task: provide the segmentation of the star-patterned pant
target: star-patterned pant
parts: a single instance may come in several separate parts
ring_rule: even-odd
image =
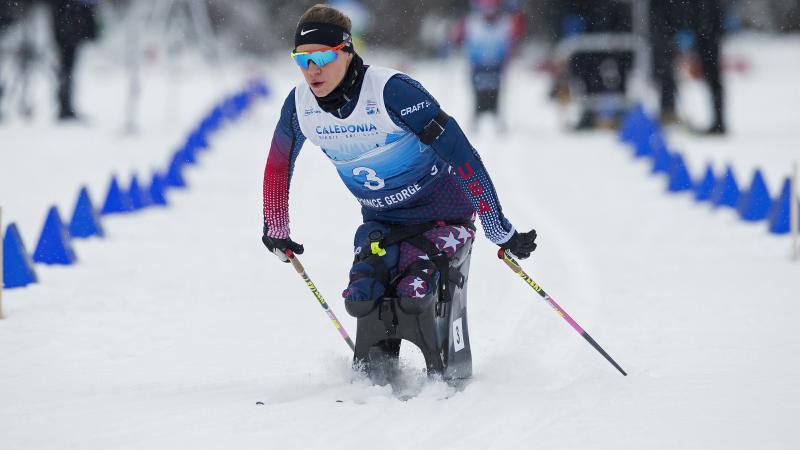
[[[458,250],[462,248],[468,240],[474,239],[474,230],[465,226],[445,225],[428,230],[423,235],[429,240],[436,245],[437,249],[444,253],[448,258],[452,258]],[[411,264],[420,259],[430,259],[425,252],[406,242],[400,242],[399,247],[399,254],[395,264],[392,256],[396,254],[396,249],[387,248],[387,261],[393,261],[389,265],[391,275],[405,271]],[[412,298],[421,298],[427,295],[434,286],[430,286],[426,281],[419,277],[412,274],[399,279],[396,288],[396,293],[399,297]],[[352,282],[343,293],[344,298],[354,300],[353,292],[359,288]],[[357,252],[363,249],[365,243],[359,243],[357,231],[356,246]],[[438,273],[430,274],[432,279],[438,279]],[[359,300],[378,300],[375,298],[364,298],[360,296]],[[365,280],[362,278],[355,283],[363,285]]]

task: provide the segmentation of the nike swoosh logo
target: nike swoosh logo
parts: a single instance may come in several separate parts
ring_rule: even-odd
[[[311,32],[319,30],[317,29],[312,29],[310,30],[301,30],[300,35],[303,36]]]

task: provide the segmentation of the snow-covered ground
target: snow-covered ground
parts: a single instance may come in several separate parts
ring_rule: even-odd
[[[730,210],[714,211],[687,196],[665,195],[665,179],[653,177],[611,133],[566,134],[560,127],[552,105],[546,102],[547,83],[520,64],[512,68],[505,99],[510,131],[502,136],[486,126],[468,133],[492,174],[507,216],[520,228],[536,227],[540,246],[524,267],[630,374],[623,378],[496,258],[494,245],[479,239],[473,255],[470,285],[470,323],[475,376],[462,393],[423,377],[418,355],[408,351],[401,384],[375,387],[351,372],[349,351],[300,279],[261,247],[261,181],[268,143],[285,94],[300,79],[287,57],[264,64],[274,95],[238,124],[221,131],[197,167],[186,172],[190,190],[169,192],[170,207],[104,218],[107,238],[75,242],[79,263],[72,267],[36,266],[40,283],[3,293],[5,318],[0,324],[0,446],[9,449],[325,448],[772,449],[795,449],[800,443],[793,426],[800,412],[800,341],[792,333],[800,310],[800,263],[789,262],[789,238],[767,234],[765,225],[744,224]],[[180,108],[165,125],[165,90],[171,75],[153,70],[142,104],[142,131],[134,137],[121,135],[123,75],[113,65],[100,74],[103,58],[98,55],[81,71],[82,107],[91,125],[54,126],[49,118],[0,123],[0,199],[5,221],[16,220],[31,251],[49,205],[58,204],[64,216],[70,215],[79,185],[87,183],[97,204],[102,200],[111,172],[127,175],[163,167],[172,150],[207,109],[251,73],[247,68],[184,71]],[[799,133],[791,108],[800,101],[798,39],[757,38],[729,44],[754,64],[751,73],[728,76],[732,135],[708,140],[676,132],[669,138],[699,161],[731,162],[744,174],[763,164],[773,192],[797,153]],[[358,207],[320,151],[308,145],[298,159],[291,193],[293,237],[305,244],[304,265],[352,336],[356,322],[346,315],[339,296],[349,267],[352,233],[359,223]],[[470,105],[463,63],[406,63],[404,68],[421,81],[466,126]]]

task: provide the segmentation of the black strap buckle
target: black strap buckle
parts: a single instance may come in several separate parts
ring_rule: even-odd
[[[426,145],[430,145],[443,134],[445,126],[450,116],[441,109],[435,118],[431,119],[418,136],[421,142]]]

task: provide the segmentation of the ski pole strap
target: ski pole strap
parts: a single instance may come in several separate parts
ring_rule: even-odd
[[[430,260],[436,268],[440,275],[438,284],[439,296],[439,302],[449,302],[451,299],[451,295],[448,289],[449,273],[449,258],[442,252],[438,249],[434,243],[421,234],[410,237],[405,241],[426,253]]]
[[[412,275],[420,277],[430,285],[434,284],[434,280],[423,270],[430,269],[438,271],[440,275],[437,283],[438,297],[437,310],[441,309],[441,303],[447,303],[453,298],[447,282],[454,281],[458,287],[463,287],[464,277],[459,273],[452,273],[449,259],[424,233],[438,227],[460,225],[475,231],[475,224],[469,219],[458,221],[437,221],[412,224],[388,224],[389,231],[383,234],[379,232],[374,236],[370,235],[371,254],[357,255],[355,261],[366,261],[376,269],[375,274],[384,285],[393,289],[395,284],[405,276]],[[388,269],[380,258],[380,251],[392,246],[404,242],[415,247],[427,255],[429,260],[422,263],[413,263],[397,274],[387,285]]]
[[[417,260],[412,263],[402,272],[397,274],[390,284],[394,285],[405,277],[411,275],[419,278],[426,282],[431,287],[436,281],[433,275],[437,268],[431,261],[425,260]]]
[[[517,274],[530,286],[550,305],[552,309],[568,322],[573,329],[577,332],[609,362],[621,373],[625,376],[628,375],[589,334],[548,294],[541,288],[541,286],[528,276],[517,261],[512,258],[508,252],[501,248],[498,252],[498,257],[505,262],[508,267]]]
[[[389,225],[389,232],[380,239],[380,246],[384,248],[400,242],[407,241],[410,237],[424,234],[424,233],[437,227],[452,226],[463,226],[475,231],[475,224],[470,220],[464,220],[460,221],[438,221],[413,224],[393,224]]]

